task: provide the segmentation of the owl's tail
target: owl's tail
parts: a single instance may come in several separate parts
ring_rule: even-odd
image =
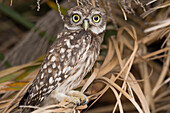
[[[32,113],[30,112],[34,111],[29,108],[20,108],[19,111],[19,113]]]
[[[26,102],[27,104],[27,101],[29,93],[27,91],[26,93],[20,101],[19,106],[19,113],[31,113],[34,109],[33,108],[29,108],[23,107],[21,106],[27,106]]]

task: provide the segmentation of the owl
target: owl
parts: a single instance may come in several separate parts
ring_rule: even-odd
[[[86,75],[92,68],[99,54],[100,50],[100,46],[103,40],[104,34],[106,27],[106,14],[104,10],[100,8],[94,7],[90,5],[82,5],[69,9],[64,19],[64,28],[62,32],[58,35],[55,41],[50,48],[45,58],[44,59],[39,72],[28,89],[18,105],[29,106],[38,106],[49,97],[59,102],[63,101],[72,102],[78,105],[83,104],[88,102],[88,98],[81,92],[72,90],[79,85],[82,80]],[[33,109],[22,108],[22,113],[30,112]]]

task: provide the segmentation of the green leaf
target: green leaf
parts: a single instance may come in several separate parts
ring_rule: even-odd
[[[55,10],[59,13],[58,7],[55,2],[48,0],[47,3],[49,7]],[[60,5],[60,10],[62,14],[62,15],[66,15],[67,11],[68,10]]]
[[[10,17],[19,23],[23,25],[27,28],[30,29],[34,27],[34,24],[25,18],[23,17],[15,11],[12,9],[3,5],[4,4],[0,3],[0,11],[4,13],[6,15]]]
[[[4,64],[7,68],[11,67],[10,63],[7,61],[5,61]],[[2,53],[0,53],[0,60],[3,61],[5,57],[4,57]]]
[[[24,73],[20,75],[16,78],[15,77],[14,81],[18,81],[23,79],[24,78],[28,75],[30,74],[28,73],[31,73],[34,69],[30,70],[29,70]]]
[[[0,83],[9,81],[10,80],[16,76],[17,75],[11,74],[4,77],[1,77],[0,79]]]

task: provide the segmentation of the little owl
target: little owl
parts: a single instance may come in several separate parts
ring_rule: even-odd
[[[78,105],[83,104],[88,102],[88,98],[81,92],[72,90],[74,88],[79,85],[82,80],[85,76],[92,68],[98,56],[100,51],[100,47],[103,40],[104,34],[106,27],[106,15],[104,10],[100,8],[94,7],[90,5],[82,5],[69,9],[64,19],[64,28],[62,32],[58,35],[55,41],[50,48],[42,64],[39,72],[31,85],[24,96],[21,100],[19,105],[30,106],[28,105],[34,106],[38,106],[49,97],[59,102],[64,101],[72,102]],[[22,108],[22,113],[30,112],[30,109],[26,108]]]

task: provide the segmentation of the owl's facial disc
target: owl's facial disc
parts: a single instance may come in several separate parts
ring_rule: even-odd
[[[106,15],[104,10],[99,8],[95,8],[90,6],[76,6],[78,7],[73,8],[68,11],[66,16],[65,18],[65,22],[64,27],[70,30],[79,30],[90,31],[95,34],[97,35],[104,32],[106,28]]]

